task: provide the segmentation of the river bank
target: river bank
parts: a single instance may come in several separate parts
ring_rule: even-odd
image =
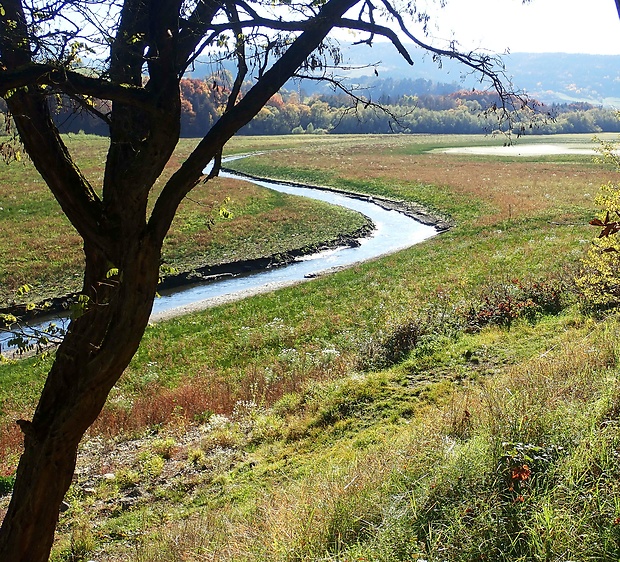
[[[375,232],[376,226],[371,219],[365,216],[365,223],[353,232],[340,234],[328,240],[261,257],[216,264],[209,264],[188,270],[166,275],[160,284],[159,291],[161,295],[176,294],[180,291],[199,285],[210,284],[289,266],[299,260],[323,252],[340,248],[355,248],[360,246],[362,240],[371,236]],[[414,203],[378,196],[370,196],[340,189],[297,182],[277,181],[224,169],[223,176],[243,179],[270,189],[292,188],[293,192],[297,190],[309,190],[317,194],[321,192],[338,195],[347,199],[369,204],[388,211],[395,211],[423,225],[430,226],[438,232],[446,231],[450,226],[449,222],[442,218],[431,214],[421,206]],[[256,287],[235,290],[229,295],[218,295],[207,298],[198,298],[195,303],[184,303],[178,306],[169,306],[176,310],[167,312],[158,309],[159,299],[155,303],[153,320],[175,316],[207,306],[213,306],[234,299],[300,282],[302,279],[282,279],[265,284],[272,289]],[[53,316],[68,314],[73,303],[77,297],[77,292],[66,295],[47,299],[28,311],[26,305],[21,304],[0,309],[0,314],[14,315],[28,322],[47,319]],[[376,251],[376,256],[392,250],[386,247],[385,251]],[[315,271],[304,275],[304,278],[318,275]],[[337,269],[344,266],[334,266]]]

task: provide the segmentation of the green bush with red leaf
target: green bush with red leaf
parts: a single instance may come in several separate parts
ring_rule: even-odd
[[[510,327],[515,320],[523,318],[532,321],[542,314],[557,314],[562,310],[564,303],[563,295],[567,292],[567,286],[565,281],[559,278],[549,281],[527,281],[514,279],[486,286],[476,300],[470,304],[465,313],[466,326],[469,331],[475,332],[489,325]]]

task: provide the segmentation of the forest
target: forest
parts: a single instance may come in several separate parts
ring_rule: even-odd
[[[423,79],[387,79],[372,87],[349,92],[319,93],[306,94],[303,88],[283,90],[274,95],[254,119],[238,132],[243,135],[322,134],[381,134],[398,133],[465,134],[491,133],[499,129],[497,116],[491,109],[498,103],[497,94],[491,91],[458,89],[456,84],[439,84]],[[530,120],[531,114],[522,116],[523,122],[511,123],[515,132],[534,134],[565,134],[615,132],[620,131],[620,125],[616,110],[584,102],[546,104],[535,100],[532,105],[538,118]],[[181,134],[185,138],[199,137],[209,130],[223,112],[230,92],[231,77],[223,71],[204,79],[188,78],[181,80],[182,103]],[[56,100],[56,118],[61,130],[68,133],[107,134],[105,125],[90,113],[79,111],[67,97]],[[94,106],[103,106],[104,102],[92,100]]]

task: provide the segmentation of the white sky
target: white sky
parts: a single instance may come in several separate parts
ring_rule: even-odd
[[[524,6],[520,0],[448,0],[444,8],[435,7],[432,21],[440,26],[438,30],[430,29],[432,35],[442,39],[457,39],[465,48],[482,48],[497,52],[504,52],[507,48],[512,52],[558,52],[620,55],[620,20],[613,0],[534,0]]]

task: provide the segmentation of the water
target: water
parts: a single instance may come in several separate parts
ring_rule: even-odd
[[[360,245],[356,247],[343,247],[319,252],[315,254],[303,257],[291,264],[250,274],[222,279],[179,288],[164,294],[154,302],[152,319],[156,319],[164,313],[177,309],[182,313],[184,307],[197,302],[209,299],[293,283],[333,269],[349,266],[410,247],[437,234],[437,230],[431,226],[425,225],[398,211],[385,209],[371,201],[363,200],[330,191],[292,186],[272,181],[248,180],[263,187],[294,195],[307,197],[348,208],[359,212],[370,218],[376,227],[371,235],[360,240]],[[61,316],[39,320],[38,324],[31,328],[40,330],[52,322],[62,322]],[[0,337],[0,350],[5,351],[9,349],[7,342],[12,335],[2,333]],[[235,174],[221,173],[226,177],[235,177]]]
[[[317,275],[326,270],[349,266],[412,246],[435,235],[437,231],[434,227],[423,224],[400,212],[383,208],[371,201],[362,200],[325,190],[297,187],[270,181],[250,180],[259,186],[294,195],[308,197],[357,211],[371,219],[376,228],[369,237],[362,238],[358,247],[342,247],[306,256],[289,265],[266,270],[252,274],[184,288],[156,299],[153,310],[155,315],[176,307],[182,307],[195,302],[238,292],[251,290],[261,286],[293,282]],[[220,174],[226,177],[235,177],[234,174]]]

